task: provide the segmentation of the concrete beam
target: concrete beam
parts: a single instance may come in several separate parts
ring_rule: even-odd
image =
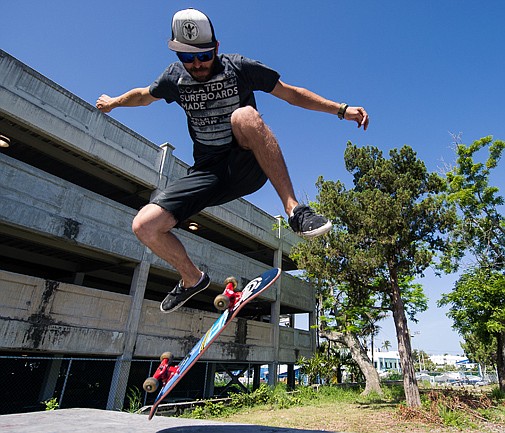
[[[34,350],[58,353],[92,354],[97,356],[122,355],[127,341],[128,329],[128,320],[133,320],[130,316],[132,296],[119,294],[70,284],[65,284],[8,272],[0,271],[0,289],[2,296],[0,303],[0,347],[11,350]],[[138,321],[138,332],[130,331],[130,338],[135,335],[133,357],[152,357],[159,352],[170,351],[179,359],[185,356],[201,336],[208,330],[219,314],[205,311],[182,308],[168,315],[159,312],[159,305],[156,301],[143,300]],[[275,324],[239,319],[233,321],[204,355],[203,361],[267,363],[273,356],[272,330]],[[311,349],[310,333],[289,328],[280,328],[281,351],[279,357],[279,363],[294,362],[296,353],[302,354]]]

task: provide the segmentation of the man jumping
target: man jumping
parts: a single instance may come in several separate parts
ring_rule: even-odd
[[[117,107],[145,106],[162,99],[169,103],[175,102],[183,108],[186,114],[189,133],[193,141],[194,164],[185,176],[175,181],[138,212],[133,221],[132,228],[138,239],[160,257],[172,265],[181,274],[181,280],[162,302],[160,307],[163,312],[171,312],[178,308],[191,297],[207,288],[210,283],[209,276],[198,269],[189,257],[183,245],[171,230],[206,207],[220,205],[255,192],[270,180],[284,205],[290,227],[297,233],[309,238],[325,234],[332,228],[331,222],[297,200],[279,144],[257,110],[253,91],[267,92],[289,103],[303,108],[337,115],[341,119],[354,121],[366,131],[369,121],[368,115],[363,107],[353,107],[326,99],[306,89],[284,83],[277,72],[259,62],[237,54],[218,54],[219,45],[210,19],[197,9],[186,9],[175,13],[172,22],[172,37],[168,44],[170,49],[176,52],[179,61],[171,64],[149,87],[133,89],[117,97],[100,95],[95,106],[105,114]]]

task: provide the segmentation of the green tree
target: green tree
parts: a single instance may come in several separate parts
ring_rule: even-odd
[[[313,274],[306,268],[304,277],[315,286],[317,295],[317,307],[319,323],[319,336],[331,343],[335,343],[346,347],[348,355],[353,359],[353,364],[346,363],[348,371],[351,365],[353,369],[358,368],[365,380],[364,395],[374,392],[381,394],[380,379],[376,370],[367,354],[367,350],[361,339],[368,337],[376,329],[375,322],[381,318],[382,312],[378,309],[369,309],[372,304],[361,301],[354,303],[347,295],[343,286],[333,285],[334,281],[331,279],[321,278],[321,275]],[[299,250],[295,248],[292,252],[292,257],[301,262],[304,249]]]
[[[497,365],[497,342],[496,338],[483,338],[472,331],[464,334],[463,337],[464,341],[461,346],[467,356],[471,361],[479,364],[485,368],[488,367],[493,367],[493,370]]]
[[[484,342],[490,344],[493,339],[497,344],[496,361],[500,390],[505,391],[505,275],[493,270],[478,268],[466,272],[460,277],[451,293],[443,295],[439,305],[450,305],[448,316],[453,320],[455,328],[464,336],[470,334]]]
[[[323,343],[319,349],[312,358],[299,357],[296,364],[300,365],[301,372],[307,376],[309,384],[323,383],[327,384],[341,383],[342,369],[345,365],[350,370],[355,370],[355,364],[349,354],[349,351],[328,343]]]
[[[464,337],[478,338],[490,345],[495,340],[497,349],[496,358],[500,389],[505,391],[505,219],[499,210],[504,203],[503,197],[499,195],[499,189],[490,182],[492,170],[496,168],[505,148],[505,142],[499,140],[493,141],[492,137],[488,136],[474,142],[470,145],[456,143],[457,164],[447,175],[448,192],[447,201],[458,206],[458,220],[450,234],[448,245],[442,264],[447,271],[459,270],[463,257],[474,258],[474,265],[465,271],[456,283],[453,293],[443,295],[440,305],[451,305],[448,315],[454,320],[454,327]],[[485,149],[488,153],[485,162],[478,162],[482,158],[481,154]],[[476,343],[469,340],[466,345],[476,348]]]
[[[375,323],[382,318],[383,312],[379,309],[374,308],[372,298],[368,298],[366,302],[361,298],[357,304],[347,296],[345,289],[341,290],[337,287],[321,291],[320,312],[320,336],[331,342],[335,342],[347,347],[354,361],[365,378],[365,384],[364,395],[374,392],[382,394],[379,375],[368,355],[366,347],[359,338],[372,336],[379,330]]]
[[[389,340],[385,340],[382,344],[382,349],[386,350],[384,351],[389,351],[389,350],[392,346],[391,342]]]
[[[443,249],[444,245],[443,235],[454,221],[454,212],[439,198],[445,187],[445,181],[436,174],[428,173],[424,164],[410,147],[391,150],[389,159],[384,158],[383,153],[374,147],[359,148],[349,142],[344,155],[347,170],[353,174],[354,189],[347,190],[343,183],[318,179],[318,209],[334,221],[334,230],[323,239],[316,239],[299,245],[294,256],[299,266],[333,285],[346,284],[348,297],[358,306],[360,300],[365,303],[374,298],[378,303],[392,311],[395,324],[407,403],[410,406],[420,406],[420,400],[412,357],[412,352],[407,321],[406,296],[412,296],[411,301],[419,294],[419,290],[402,291],[402,282],[420,275],[432,262],[436,251]],[[413,307],[411,313],[415,315],[418,307]]]
[[[457,161],[455,166],[447,175],[448,191],[447,200],[457,206],[459,211],[459,217],[456,224],[451,232],[449,246],[444,257],[443,265],[447,271],[453,271],[458,269],[464,256],[470,252],[479,267],[505,271],[505,220],[499,209],[504,203],[503,197],[498,194],[500,188],[490,185],[490,177],[493,171],[497,166],[505,147],[505,142],[499,140],[493,141],[493,137],[489,136],[473,142],[470,146],[460,143],[456,144]],[[488,156],[485,163],[477,161],[482,150],[488,148]]]
[[[413,358],[415,362],[417,365],[417,369],[420,371],[433,371],[436,369],[436,365],[431,361],[430,357],[425,351],[421,350],[414,349],[413,352]]]

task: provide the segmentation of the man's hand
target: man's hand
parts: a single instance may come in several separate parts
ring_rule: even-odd
[[[112,103],[112,102],[114,98],[111,98],[109,95],[103,94],[97,99],[96,104],[96,108],[100,110],[101,112],[105,113],[109,113],[114,107]]]
[[[349,106],[345,111],[344,118],[351,121],[356,121],[359,129],[362,125],[365,131],[367,130],[369,122],[369,117],[367,113],[363,107],[353,107]]]
[[[311,110],[324,112],[336,115],[342,103],[335,102],[322,97],[304,88],[294,86],[284,83],[279,79],[271,94],[293,105]],[[367,113],[363,107],[354,107],[348,106],[343,117],[347,120],[352,120],[356,121],[359,127],[363,126],[365,131],[368,128],[369,118]]]
[[[146,106],[159,99],[152,96],[150,93],[149,87],[138,88],[134,88],[119,96],[115,97],[111,97],[105,94],[101,95],[96,102],[96,108],[104,113],[108,113],[113,109],[119,107],[129,107]]]

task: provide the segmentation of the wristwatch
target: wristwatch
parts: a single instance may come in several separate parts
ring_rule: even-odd
[[[344,119],[345,113],[348,107],[348,104],[344,103],[341,103],[339,109],[337,113],[337,115],[340,120]]]

